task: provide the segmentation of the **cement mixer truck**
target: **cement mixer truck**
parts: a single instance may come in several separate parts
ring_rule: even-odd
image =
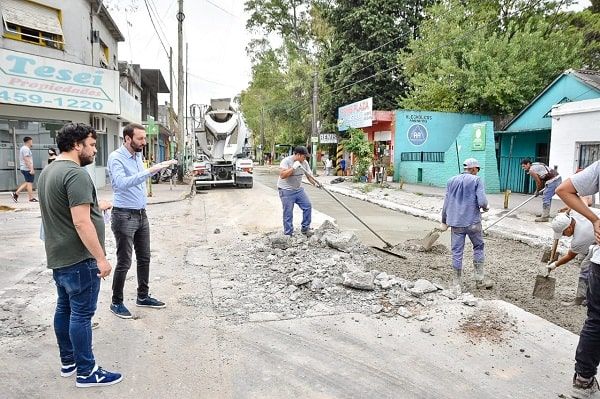
[[[231,185],[244,188],[253,188],[253,162],[250,158],[249,132],[240,113],[231,103],[231,98],[222,99],[211,99],[210,105],[193,108],[192,116],[196,123],[194,129],[196,140],[196,155],[193,167],[193,177],[196,191],[210,189],[219,185]]]

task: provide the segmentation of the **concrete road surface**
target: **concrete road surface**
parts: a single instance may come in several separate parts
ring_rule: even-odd
[[[189,200],[149,206],[152,236],[151,294],[168,304],[162,311],[134,307],[136,272],[132,266],[125,287],[126,304],[134,314],[134,320],[118,319],[109,312],[111,278],[103,281],[95,320],[101,325],[94,333],[94,350],[99,366],[124,373],[124,381],[112,387],[75,389],[74,378],[60,378],[58,353],[52,328],[55,291],[50,272],[44,269],[43,251],[34,228],[39,212],[0,212],[0,234],[3,242],[10,239],[11,247],[3,246],[2,259],[19,259],[20,270],[14,270],[14,265],[0,265],[16,276],[0,287],[0,398],[21,398],[395,398],[552,398],[569,388],[577,336],[504,302],[481,302],[473,308],[456,301],[430,309],[423,319],[432,331],[424,330],[424,323],[417,320],[346,312],[276,320],[261,312],[245,322],[236,322],[218,311],[223,292],[236,283],[235,276],[245,259],[233,258],[223,247],[232,245],[244,248],[264,233],[281,227],[281,206],[276,191],[256,181],[254,189],[219,188],[197,195]],[[426,232],[433,223],[401,215],[392,215],[371,204],[347,202],[381,226],[389,241],[402,241],[408,231]],[[488,308],[505,314],[511,327],[500,341],[479,339],[460,331],[459,319]],[[328,213],[331,203],[310,192],[316,207]],[[107,228],[107,252],[114,263],[114,238]],[[349,219],[336,212],[334,216],[343,227]],[[237,302],[241,311],[249,298],[229,298]],[[155,195],[160,196],[160,187],[155,188]]]

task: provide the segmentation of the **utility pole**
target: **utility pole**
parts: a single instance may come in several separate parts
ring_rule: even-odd
[[[173,107],[173,52],[172,47],[170,47],[169,62],[169,67],[170,87],[169,85],[170,93],[170,107]]]
[[[317,121],[318,107],[318,74],[315,69],[314,78],[313,90],[312,105],[312,135],[311,133],[312,152],[311,161],[312,173],[316,175],[316,169],[317,161],[316,157],[318,138],[318,125]]]
[[[185,61],[186,62],[185,69],[185,101],[184,106],[185,106],[184,129],[184,159],[187,159],[188,151],[189,149],[187,144],[188,134],[188,86],[187,81],[188,83],[188,67],[189,53],[188,42],[186,42]],[[184,166],[184,173],[186,168],[187,162]]]
[[[179,10],[176,16],[178,23],[178,122],[179,128],[177,142],[179,164],[178,171],[178,181],[183,182],[184,165],[186,161],[182,156],[183,154],[184,139],[183,134],[185,126],[184,115],[184,99],[183,76],[183,21],[185,17],[183,10],[183,0],[178,0]]]
[[[264,165],[265,142],[264,129],[264,108],[265,107],[261,106],[261,154],[260,165]]]

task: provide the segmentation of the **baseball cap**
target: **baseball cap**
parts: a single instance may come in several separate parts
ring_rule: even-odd
[[[571,217],[565,213],[559,213],[552,221],[551,225],[554,232],[554,239],[560,239],[563,235],[564,230],[571,224]]]
[[[304,146],[296,146],[294,150],[294,154],[299,154],[303,155],[308,156],[310,155],[306,147]]]
[[[476,167],[480,168],[480,165],[478,160],[474,158],[468,158],[463,162],[463,166],[466,168],[472,168]]]

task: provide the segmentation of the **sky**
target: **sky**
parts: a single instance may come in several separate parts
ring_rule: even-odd
[[[245,49],[252,36],[244,29],[248,15],[244,12],[244,0],[184,0],[184,53],[186,41],[189,47],[188,66],[188,104],[207,104],[211,98],[233,97],[246,88],[251,77],[251,65]],[[177,22],[178,0],[103,0],[108,7],[113,18],[126,39],[124,43],[119,43],[118,55],[119,60],[139,64],[144,68],[161,70],[167,84],[169,84],[169,65],[167,53],[171,45],[173,49],[174,103],[177,104]],[[149,16],[146,4],[159,16],[153,21],[167,51],[163,49]],[[579,0],[571,9],[580,10],[590,5],[589,0]],[[159,96],[159,101],[163,103],[169,100],[169,94]]]
[[[251,74],[251,66],[245,50],[251,36],[245,29],[246,17],[242,0],[184,0],[184,55],[186,41],[188,45],[188,104],[207,104],[210,98],[218,98],[233,97],[247,87]],[[118,45],[118,60],[139,64],[145,69],[160,69],[168,86],[169,84],[169,63],[167,54],[169,47],[173,47],[174,103],[177,104],[177,24],[178,0],[115,0],[106,2],[112,16],[126,40]],[[146,6],[146,1],[153,12],[154,22],[167,51],[163,47],[152,25]],[[159,101],[163,103],[169,100],[169,94],[159,96]]]

